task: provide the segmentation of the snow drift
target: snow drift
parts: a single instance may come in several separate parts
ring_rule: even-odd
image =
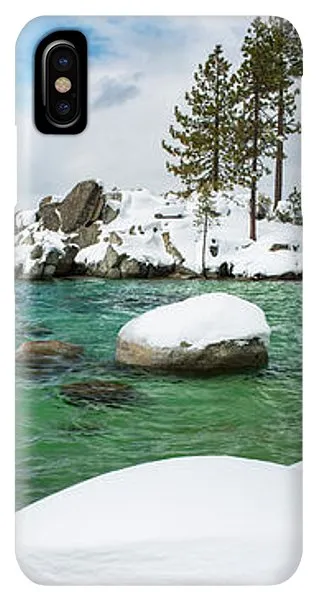
[[[231,457],[200,456],[178,458],[149,463],[99,476],[50,496],[17,512],[16,520],[18,561],[25,574],[40,584],[117,584],[195,585],[226,584],[276,584],[289,577],[299,564],[301,550],[301,464],[288,467],[271,463]]]

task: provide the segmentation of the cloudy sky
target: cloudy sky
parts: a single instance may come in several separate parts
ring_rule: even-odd
[[[216,43],[221,43],[229,60],[236,68],[240,59],[240,46],[251,17],[41,17],[30,22],[23,30],[17,42],[17,88],[16,99],[17,105],[19,181],[19,207],[32,207],[40,197],[48,195],[62,195],[80,180],[91,178],[102,179],[106,188],[117,186],[124,188],[145,187],[159,193],[175,186],[175,180],[165,169],[166,155],[161,147],[162,138],[167,137],[169,124],[173,121],[174,104],[183,104],[185,91],[190,89],[197,64],[204,61]],[[34,50],[39,40],[48,33],[59,28],[78,28],[87,36],[89,50],[89,120],[87,128],[82,134],[73,136],[48,136],[35,131],[32,119],[32,59]],[[287,193],[299,180],[299,140],[291,139],[288,147],[289,157],[286,162],[285,187]],[[272,193],[272,175],[262,183],[262,189]]]

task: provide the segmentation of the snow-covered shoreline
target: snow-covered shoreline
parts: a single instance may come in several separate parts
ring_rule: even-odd
[[[82,182],[64,199],[45,198],[34,211],[18,212],[16,216],[16,277],[35,279],[82,275],[102,277],[110,279],[129,278],[154,278],[159,277],[184,278],[201,277],[202,268],[201,259],[203,237],[201,229],[195,223],[196,199],[182,203],[173,196],[154,196],[147,189],[103,191],[102,187],[93,182]],[[288,222],[282,222],[275,216],[267,216],[257,221],[258,231],[258,241],[253,241],[248,238],[249,217],[248,208],[249,195],[242,190],[229,195],[219,194],[216,203],[217,217],[212,223],[208,232],[206,255],[207,276],[212,279],[230,277],[236,279],[300,279],[302,272],[302,227]],[[84,198],[81,211],[89,213],[82,217],[82,212],[73,212],[77,224],[69,224],[73,208],[73,192],[79,193],[83,186]],[[93,209],[89,203],[90,195],[84,183],[93,183]],[[69,212],[66,205],[70,199]],[[94,195],[99,191],[98,200]]]
[[[19,511],[16,516],[17,555],[21,568],[32,580],[42,584],[122,584],[195,584],[274,584],[282,582],[292,574],[300,561],[301,549],[301,463],[289,467],[268,462],[226,456],[196,456],[175,458],[147,463],[101,475],[51,495]]]

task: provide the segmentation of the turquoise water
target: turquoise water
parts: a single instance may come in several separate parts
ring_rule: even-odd
[[[147,461],[183,455],[232,455],[290,464],[301,459],[301,284],[296,282],[170,281],[76,279],[47,282],[18,282],[16,287],[17,301],[17,344],[30,339],[57,339],[83,345],[86,353],[78,365],[74,361],[70,366],[45,368],[41,373],[17,373],[17,507],[21,507],[54,492],[95,475]],[[191,296],[211,291],[225,291],[245,298],[263,307],[272,330],[269,367],[258,372],[209,378],[201,378],[158,375],[116,367],[114,360],[116,334],[125,322],[146,310]],[[117,408],[101,405],[70,406],[60,395],[60,385],[97,378],[118,381],[132,386],[139,395],[133,404]]]

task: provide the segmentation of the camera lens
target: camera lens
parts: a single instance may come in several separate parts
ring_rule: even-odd
[[[53,65],[55,69],[62,72],[66,71],[70,69],[73,63],[73,57],[71,51],[63,49],[60,49],[54,53],[52,61],[53,61]]]
[[[71,110],[71,106],[69,102],[67,101],[58,101],[56,105],[56,110],[59,115],[63,116],[67,115],[70,111]]]
[[[58,65],[62,67],[63,69],[64,67],[69,65],[69,61],[67,57],[66,59],[66,56],[60,56],[60,58],[58,58]]]
[[[60,56],[57,61],[59,66],[63,68],[68,66],[69,65],[69,61],[67,57],[65,56]]]

